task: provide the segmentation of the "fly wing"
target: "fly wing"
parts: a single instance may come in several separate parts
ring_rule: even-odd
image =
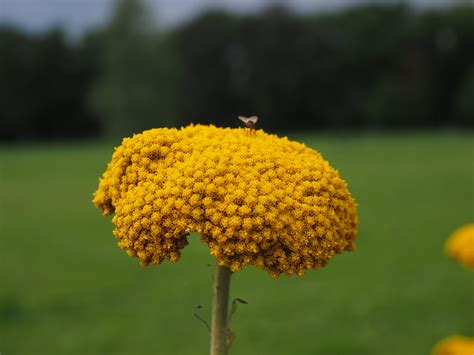
[[[249,121],[255,124],[258,120],[258,117],[256,116],[250,116],[252,117],[248,118],[248,122]]]
[[[242,116],[238,116],[238,117],[243,123],[247,123],[249,120],[249,118]]]

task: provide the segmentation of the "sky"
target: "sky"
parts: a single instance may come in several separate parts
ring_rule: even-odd
[[[64,27],[69,34],[76,35],[83,33],[87,29],[104,23],[110,14],[116,0],[0,0],[0,24],[10,24],[33,31],[41,31],[51,27],[58,26]],[[146,0],[156,15],[157,21],[164,26],[175,25],[186,21],[210,7],[218,7],[233,11],[247,13],[255,12],[269,4],[276,1],[285,2],[297,11],[303,12],[314,10],[330,10],[338,7],[359,4],[368,0],[237,0]],[[458,0],[405,0],[416,6],[438,6],[454,2]],[[387,2],[392,0],[372,0],[372,2]]]

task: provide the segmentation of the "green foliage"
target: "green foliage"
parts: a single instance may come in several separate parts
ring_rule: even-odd
[[[30,116],[31,114],[31,108],[24,104],[25,95],[28,89],[29,74],[25,69],[31,67],[30,59],[33,55],[34,49],[28,37],[21,34],[4,28],[0,28],[0,76],[3,80],[0,80],[0,120],[2,128],[0,137],[7,138],[27,131],[32,124]]]
[[[102,29],[93,31],[76,43],[67,42],[60,29],[34,37],[5,27],[0,28],[0,105],[1,139],[82,136],[105,134],[116,137],[127,135],[153,127],[174,126],[191,122],[235,126],[237,115],[261,116],[260,126],[269,129],[341,129],[473,126],[472,93],[472,64],[474,60],[474,5],[462,4],[418,11],[405,4],[359,5],[335,12],[298,15],[276,6],[254,15],[240,15],[211,11],[177,27],[161,30],[154,25],[150,12],[141,0],[119,0],[108,24]]]
[[[468,124],[472,125],[474,122],[474,65],[472,65],[470,70],[466,76],[464,82],[461,87],[460,91],[457,97],[456,105],[456,109],[457,119],[464,124]]]
[[[109,25],[103,34],[102,51],[102,71],[92,95],[92,105],[103,118],[106,132],[115,136],[132,134],[150,128],[169,124],[170,102],[166,99],[170,96],[166,91],[166,65],[160,46],[160,40],[155,30],[149,11],[140,0],[120,0],[116,8]]]
[[[257,16],[232,16],[217,12],[205,15],[176,30],[176,57],[180,59],[179,68],[183,75],[178,82],[181,88],[179,114],[188,121],[203,121],[234,126],[236,114],[255,114],[265,119],[264,127],[276,129],[390,127],[413,127],[461,124],[472,125],[468,120],[455,120],[457,93],[474,58],[474,7],[462,5],[417,13],[405,4],[357,6],[340,12],[299,17],[280,8],[271,8]]]
[[[234,116],[238,111],[238,102],[234,102],[235,97],[232,93],[233,81],[232,72],[233,49],[235,41],[236,29],[235,20],[232,16],[217,12],[211,12],[176,30],[170,40],[171,47],[174,51],[178,61],[177,66],[178,72],[177,93],[180,104],[177,111],[178,117],[185,117],[186,121],[205,123],[221,118],[228,118],[230,111]]]
[[[356,251],[338,256],[326,267],[302,277],[272,279],[262,270],[247,268],[232,277],[231,298],[239,297],[249,302],[237,310],[231,323],[236,336],[232,354],[365,355],[428,354],[435,342],[453,333],[472,335],[472,318],[466,315],[473,306],[472,274],[443,254],[443,244],[452,231],[462,224],[472,222],[472,156],[474,138],[472,134],[325,136],[308,134],[297,138],[317,149],[342,173],[359,204],[360,232]],[[196,235],[192,235],[180,261],[145,269],[118,247],[110,220],[102,217],[91,201],[98,179],[110,157],[113,144],[47,145],[0,149],[0,161],[2,201],[0,205],[0,280],[0,349],[4,354],[197,354],[207,354],[210,336],[204,326],[192,316],[192,310],[199,304],[204,305],[199,314],[209,321],[213,262],[205,245],[200,244]]]
[[[97,119],[85,106],[86,93],[95,74],[97,50],[91,52],[86,41],[78,47],[74,47],[67,43],[63,33],[59,30],[52,30],[38,37],[31,37],[5,27],[0,27],[0,139],[69,137],[86,136],[98,131],[99,127]]]

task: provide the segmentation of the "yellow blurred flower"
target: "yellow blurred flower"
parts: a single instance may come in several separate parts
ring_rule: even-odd
[[[474,355],[474,338],[455,335],[442,340],[435,346],[433,350],[432,355]]]
[[[474,224],[468,224],[456,230],[449,238],[446,243],[445,248],[446,253],[450,256],[454,258],[459,262],[469,268],[474,268]]]
[[[332,257],[344,251],[354,249],[358,222],[355,203],[345,182],[321,155],[303,144],[258,131],[251,135],[246,134],[244,129],[217,128],[213,126],[191,125],[180,129],[152,129],[125,139],[115,151],[94,195],[94,203],[106,215],[114,214],[115,236],[120,240],[119,244],[128,254],[139,258],[143,265],[158,264],[167,259],[174,261],[179,259],[181,249],[187,245],[188,232],[197,231],[220,265],[229,267],[238,272],[245,264],[264,269],[275,277],[283,273],[290,275],[302,275],[306,269],[317,268],[326,265]]]

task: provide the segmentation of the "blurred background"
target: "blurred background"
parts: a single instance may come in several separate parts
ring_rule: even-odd
[[[474,3],[469,0],[353,1],[287,0],[0,0],[0,354],[206,354],[209,340],[205,327],[191,316],[195,305],[202,304],[202,317],[209,319],[213,260],[194,234],[179,263],[143,269],[115,245],[110,218],[103,218],[90,202],[99,178],[121,138],[150,128],[201,123],[238,127],[237,115],[260,116],[259,128],[301,141],[322,153],[344,177],[359,205],[360,235],[356,252],[336,257],[329,266],[299,278],[270,279],[265,273],[248,267],[233,277],[231,294],[250,303],[239,308],[231,326],[237,332],[232,354],[393,354],[428,354],[437,340],[452,334],[474,335],[472,274],[443,255],[443,243],[458,226],[474,221]]]
[[[0,115],[2,140],[55,139],[127,135],[148,128],[169,125],[183,125],[190,122],[234,126],[238,115],[256,115],[262,118],[262,127],[272,130],[342,130],[474,127],[474,8],[471,1],[420,1],[386,2],[339,1],[331,5],[318,1],[231,1],[219,6],[219,1],[199,0],[172,1],[118,0],[68,0],[0,0]]]

